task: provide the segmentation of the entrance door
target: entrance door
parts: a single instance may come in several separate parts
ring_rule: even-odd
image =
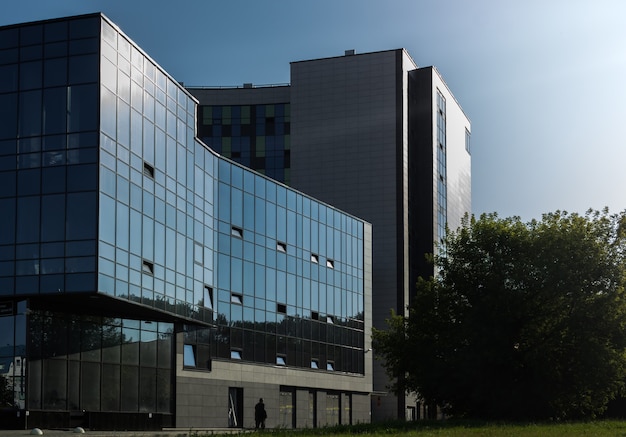
[[[228,421],[229,427],[236,428],[243,428],[243,388],[233,387],[229,387],[228,406]]]

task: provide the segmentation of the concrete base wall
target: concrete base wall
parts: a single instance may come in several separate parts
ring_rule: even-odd
[[[372,379],[357,375],[334,374],[296,369],[289,369],[221,361],[214,361],[211,372],[196,371],[182,369],[176,372],[176,416],[175,427],[180,428],[254,428],[254,405],[263,397],[268,417],[266,421],[266,428],[286,427],[293,428],[319,427],[337,423],[347,424],[370,421],[369,389]],[[239,404],[234,407],[239,410],[236,426],[228,416],[232,405],[229,396],[231,388],[236,388],[241,396]],[[362,391],[355,390],[362,387]]]

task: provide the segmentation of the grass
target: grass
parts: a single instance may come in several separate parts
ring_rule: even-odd
[[[259,433],[268,437],[313,437],[331,435],[335,437],[353,437],[357,436],[388,437],[509,437],[577,437],[581,436],[590,437],[626,437],[626,421],[608,420],[571,423],[543,423],[511,424],[459,421],[434,421],[404,422],[381,424],[362,424],[351,426],[342,426],[302,430],[290,430],[282,429],[266,430]]]

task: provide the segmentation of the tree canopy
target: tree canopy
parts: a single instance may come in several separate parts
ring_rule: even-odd
[[[503,219],[494,214],[466,218],[459,229],[448,233],[439,255],[434,257],[437,273],[436,278],[420,279],[406,318],[392,313],[387,330],[374,330],[374,349],[390,376],[396,377],[393,390],[416,392],[425,402],[437,404],[452,414],[495,419],[566,419],[592,417],[603,412],[609,401],[620,394],[626,379],[626,297],[624,293],[626,274],[626,212],[611,215],[605,210],[580,215],[557,211],[527,223],[516,217]]]

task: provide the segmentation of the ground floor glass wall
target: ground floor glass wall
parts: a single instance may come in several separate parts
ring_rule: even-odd
[[[172,401],[172,364],[173,324],[114,318],[95,317],[35,311],[30,315],[27,373],[28,400],[27,407],[32,410],[70,410],[172,413]]]
[[[25,366],[26,332],[26,301],[19,302],[3,301],[0,305],[0,409],[12,408],[21,409],[25,408]]]

